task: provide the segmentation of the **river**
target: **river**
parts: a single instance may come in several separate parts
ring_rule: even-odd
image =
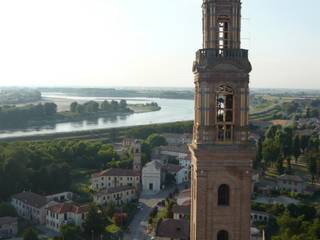
[[[132,126],[172,122],[189,120],[193,119],[194,104],[193,100],[169,99],[143,98],[120,98],[127,100],[128,104],[152,102],[157,102],[161,109],[160,111],[143,113],[135,113],[130,115],[107,118],[99,118],[95,120],[85,120],[77,122],[72,122],[58,123],[44,126],[32,127],[24,129],[14,130],[8,130],[0,131],[0,139],[14,137],[32,136],[57,133],[67,133],[71,132],[92,130]],[[48,100],[59,100],[58,104],[64,101],[76,101],[81,102],[93,100],[96,101],[100,101],[113,99],[118,100],[115,98],[89,97],[70,96],[59,93],[43,93],[42,97]]]

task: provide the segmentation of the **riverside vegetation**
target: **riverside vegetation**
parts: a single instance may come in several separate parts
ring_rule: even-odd
[[[128,105],[125,100],[115,101],[106,101],[106,100],[101,103],[91,101],[81,104],[74,102],[70,105],[70,110],[66,112],[57,112],[57,104],[48,102],[36,104],[31,104],[18,107],[14,105],[5,105],[0,108],[0,129],[14,128],[18,128],[26,126],[33,126],[44,125],[44,124],[68,121],[77,121],[89,118],[107,117],[135,113],[131,108],[141,111],[155,111],[160,110],[160,107],[155,103]]]

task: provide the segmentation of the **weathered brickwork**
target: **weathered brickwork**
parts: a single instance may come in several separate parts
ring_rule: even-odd
[[[193,137],[193,143],[189,146],[192,156],[192,187],[191,192],[192,202],[191,207],[190,236],[192,240],[250,240],[250,214],[251,208],[250,204],[251,190],[251,164],[256,151],[248,141],[249,86],[249,74],[251,70],[251,65],[248,59],[248,51],[240,48],[241,8],[241,0],[203,0],[203,48],[196,53],[196,60],[193,65],[195,88],[195,119]]]

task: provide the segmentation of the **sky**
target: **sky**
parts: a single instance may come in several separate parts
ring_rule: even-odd
[[[202,47],[201,18],[201,0],[27,0],[0,0],[0,86],[74,86],[97,87],[123,86],[142,87],[193,87],[192,65],[196,50]],[[253,67],[251,75],[251,88],[289,88],[320,89],[320,29],[317,25],[320,21],[320,0],[243,0],[243,17],[242,48],[248,49]]]

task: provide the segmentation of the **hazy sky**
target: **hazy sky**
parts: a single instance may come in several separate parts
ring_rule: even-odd
[[[193,76],[191,69],[195,51],[201,47],[201,0],[28,0],[0,0],[0,85],[35,86],[39,85],[56,86],[178,86],[185,87],[193,86]],[[251,87],[312,88],[320,88],[320,27],[319,0],[243,0],[243,22],[242,47],[250,49],[250,58],[254,69],[251,75]]]

